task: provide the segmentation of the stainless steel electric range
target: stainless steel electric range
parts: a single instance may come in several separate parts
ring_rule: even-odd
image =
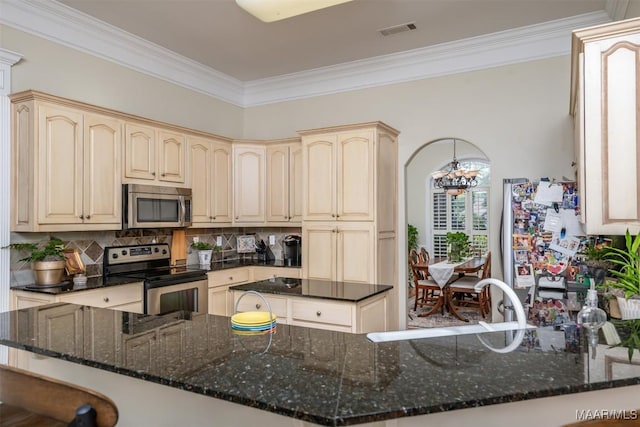
[[[164,243],[153,244],[118,246],[106,247],[104,251],[103,264],[103,276],[106,280],[117,277],[143,281],[144,287],[144,314],[161,314],[181,310],[202,313],[208,312],[208,303],[207,299],[208,285],[206,270],[193,266],[185,266],[171,267],[170,262],[171,257],[169,245]]]

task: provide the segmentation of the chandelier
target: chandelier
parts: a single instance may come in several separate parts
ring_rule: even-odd
[[[476,176],[477,176],[480,170],[473,170],[467,171],[461,168],[460,164],[456,158],[456,141],[454,138],[453,143],[453,159],[449,164],[447,169],[434,172],[432,174],[434,181],[434,187],[442,189],[454,197],[463,194],[468,188],[477,186]]]

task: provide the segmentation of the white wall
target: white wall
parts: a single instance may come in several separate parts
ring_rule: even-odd
[[[143,74],[124,67],[80,52],[0,24],[0,47],[22,54],[25,58],[13,67],[12,93],[32,89],[140,116],[230,137],[241,137],[243,116],[242,108]]]
[[[398,231],[406,230],[405,166],[417,150],[429,141],[455,136],[470,142],[486,155],[491,164],[492,186],[490,205],[490,226],[492,230],[499,230],[502,195],[501,184],[503,178],[518,176],[573,176],[571,165],[573,155],[572,126],[568,112],[569,100],[570,56],[559,57],[419,81],[250,108],[245,111],[244,137],[272,138],[290,136],[298,129],[380,120],[400,130],[399,143],[398,210],[399,218]],[[399,265],[406,265],[406,234],[400,231],[398,238]],[[493,253],[499,254],[499,233],[493,232],[489,244]],[[398,283],[406,283],[406,269],[399,268]],[[406,318],[404,304],[400,304],[399,311],[400,327]],[[406,300],[406,287],[399,286],[398,301]],[[501,270],[499,256],[495,256],[493,269],[498,275]]]

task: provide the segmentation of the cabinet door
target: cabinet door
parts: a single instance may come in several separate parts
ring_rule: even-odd
[[[314,137],[306,137],[302,139],[303,153],[303,184],[306,196],[303,205],[303,219],[323,221],[334,220],[336,213],[335,201],[336,181],[336,154],[337,134],[327,134]]]
[[[337,205],[336,218],[341,221],[372,221],[374,217],[374,131],[360,131],[359,132],[340,134],[337,145]]]
[[[129,369],[150,372],[155,372],[157,360],[156,353],[157,355],[157,334],[155,329],[148,332],[130,336],[124,334],[122,347],[123,355],[123,362]]]
[[[289,145],[280,145],[278,146],[269,146],[266,151],[266,163],[267,181],[266,185],[267,199],[267,203],[266,207],[267,211],[266,217],[267,221],[276,222],[287,222],[290,216],[289,211]]]
[[[121,170],[122,142],[122,123],[118,120],[96,115],[86,114],[84,118],[84,177],[83,214],[85,223],[108,224],[121,224],[122,190]]]
[[[217,141],[213,145],[212,159],[213,169],[213,184],[212,188],[213,214],[213,223],[232,223],[232,155],[231,144]]]
[[[38,344],[50,350],[82,357],[84,350],[84,324],[83,307],[81,306],[63,304],[44,308],[38,311],[38,321],[37,338]]]
[[[82,113],[71,109],[43,104],[39,107],[38,124],[39,157],[37,198],[38,202],[38,223],[43,224],[82,224],[83,166],[83,120]]]
[[[213,173],[212,162],[212,145],[210,141],[203,139],[189,138],[188,143],[188,165],[189,175],[188,184],[192,191],[192,218],[193,226],[209,226],[213,220],[213,209],[212,196],[214,184],[212,177]]]
[[[265,220],[265,159],[266,151],[264,146],[234,146],[234,222],[239,223],[263,223]]]
[[[208,313],[212,315],[227,316],[231,315],[232,310],[231,305],[233,304],[231,300],[231,293],[227,291],[229,286],[221,286],[213,288],[209,288],[208,293]]]
[[[630,34],[587,43],[584,50],[584,95],[585,181],[584,196],[587,210],[585,216],[587,234],[624,234],[628,227],[633,235],[640,230],[640,139],[638,109],[640,102],[640,86],[638,57],[640,53],[640,34]]]
[[[336,281],[353,282],[374,283],[376,267],[375,248],[375,236],[373,224],[369,223],[340,223],[337,228],[337,270]]]
[[[159,145],[158,168],[159,175],[157,177],[159,181],[166,182],[185,183],[185,157],[186,149],[185,136],[181,134],[164,131],[159,131],[159,136],[158,140]]]
[[[119,340],[122,330],[122,314],[111,310],[96,309],[87,307],[84,311],[84,321],[85,335],[84,339],[85,351],[85,357],[96,361],[98,356],[101,362],[115,364],[119,362],[120,343]]]
[[[303,274],[305,278],[312,279],[335,280],[336,276],[336,225],[331,223],[305,223],[303,227],[303,253],[302,257],[303,267]]]
[[[302,147],[300,143],[290,145],[289,156],[289,221],[298,223],[302,221],[303,212],[303,190],[302,186],[303,178],[303,162]]]
[[[124,174],[125,178],[134,178],[148,180],[156,180],[156,132],[154,128],[130,123],[125,124],[125,155]]]

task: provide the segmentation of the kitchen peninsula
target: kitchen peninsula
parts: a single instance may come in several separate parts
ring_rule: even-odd
[[[120,425],[188,426],[241,426],[259,423],[263,426],[385,424],[386,419],[395,426],[424,425],[431,422],[441,425],[468,425],[482,418],[484,424],[502,425],[517,419],[521,426],[554,425],[576,421],[576,410],[636,409],[640,378],[639,370],[625,371],[613,370],[613,377],[606,379],[603,358],[608,347],[600,346],[595,361],[587,354],[524,348],[505,354],[489,351],[474,335],[372,344],[364,335],[279,324],[274,335],[239,336],[231,330],[228,317],[189,313],[150,316],[71,304],[55,304],[0,313],[0,343],[29,355],[26,359],[29,369],[98,390],[114,399],[120,411]],[[53,311],[68,311],[70,321],[49,325],[46,316]],[[484,338],[498,348],[504,336],[489,332]]]

